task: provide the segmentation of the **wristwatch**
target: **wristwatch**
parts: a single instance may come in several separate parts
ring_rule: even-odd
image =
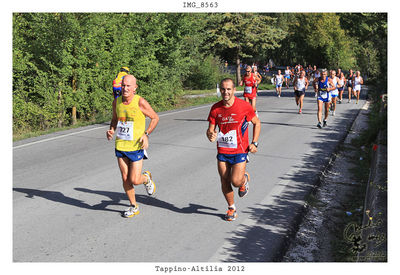
[[[258,145],[258,142],[252,142],[252,143],[257,149]]]
[[[145,130],[145,135],[147,136],[151,135],[146,131]]]

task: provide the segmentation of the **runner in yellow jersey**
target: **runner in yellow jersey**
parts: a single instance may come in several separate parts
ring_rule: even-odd
[[[119,70],[121,71],[118,73],[113,81],[113,93],[115,99],[121,95],[121,85],[123,77],[129,74],[129,68],[127,67],[123,67]]]
[[[122,79],[121,88],[122,95],[113,101],[113,116],[111,121],[110,128],[106,133],[107,139],[111,140],[116,133],[115,152],[121,173],[123,183],[123,187],[127,195],[131,205],[123,214],[124,217],[133,217],[139,213],[139,208],[136,202],[134,186],[144,184],[149,195],[155,194],[156,187],[152,179],[151,173],[148,171],[141,173],[143,164],[144,150],[148,148],[149,144],[149,136],[158,123],[159,118],[148,102],[143,98],[136,94],[137,85],[136,78],[132,75],[127,75]],[[145,129],[146,125],[145,120],[146,116],[151,119],[147,130]]]

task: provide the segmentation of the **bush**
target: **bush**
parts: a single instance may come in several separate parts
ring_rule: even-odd
[[[190,73],[183,83],[185,88],[190,89],[210,89],[215,88],[220,79],[222,79],[220,70],[221,64],[219,60],[212,56],[208,56],[203,60],[198,60],[190,69]]]

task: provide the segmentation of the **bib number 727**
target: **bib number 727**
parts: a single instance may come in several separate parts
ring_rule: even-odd
[[[117,136],[119,139],[126,140],[133,140],[133,121],[129,121],[125,122],[121,121],[118,121],[117,128]]]

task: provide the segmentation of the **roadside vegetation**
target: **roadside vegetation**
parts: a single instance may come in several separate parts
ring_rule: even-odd
[[[213,14],[191,13],[13,13],[13,77],[12,81],[13,115],[13,136],[14,140],[37,134],[109,120],[111,116],[112,81],[122,66],[127,66],[138,81],[138,93],[145,97],[158,112],[204,102],[206,99],[186,99],[185,94],[212,94],[221,78],[233,77],[237,84],[240,80],[240,64],[258,63],[262,66],[271,58],[276,65],[313,64],[322,67],[359,70],[370,79],[382,77],[379,73],[387,69],[387,13],[324,13],[320,14],[286,13],[219,13]],[[265,79],[259,89],[272,89],[269,79]]]

